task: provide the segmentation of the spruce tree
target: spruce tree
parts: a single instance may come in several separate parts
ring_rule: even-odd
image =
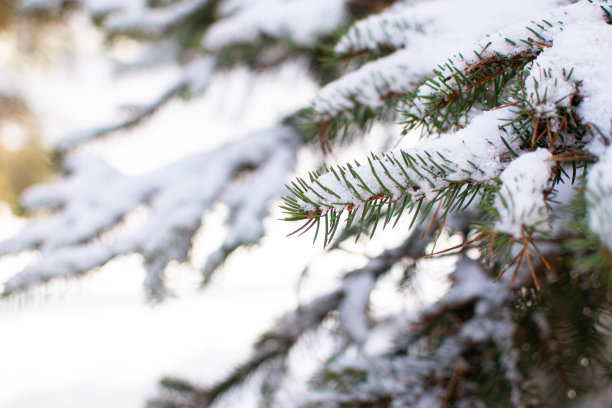
[[[289,311],[253,345],[252,355],[225,377],[206,387],[176,377],[162,379],[162,394],[148,402],[150,407],[209,407],[254,376],[261,380],[261,406],[338,407],[607,407],[612,398],[610,348],[612,265],[612,128],[612,5],[606,0],[549,0],[531,1],[437,0],[433,1],[275,0],[257,2],[212,0],[150,1],[133,9],[122,3],[105,6],[82,0],[82,4],[110,39],[126,36],[151,43],[147,64],[160,63],[159,54],[183,66],[185,75],[159,99],[118,123],[70,136],[57,146],[57,155],[69,173],[61,182],[33,188],[22,198],[25,209],[51,208],[57,211],[33,222],[18,236],[0,244],[0,254],[40,249],[41,259],[3,284],[6,298],[53,279],[80,276],[121,254],[142,253],[147,272],[146,289],[155,300],[164,297],[164,271],[170,262],[186,260],[203,214],[223,199],[229,208],[229,234],[204,267],[203,280],[208,283],[220,264],[238,247],[256,244],[264,234],[262,223],[269,201],[284,193],[281,205],[287,222],[294,222],[296,235],[308,234],[329,251],[343,251],[354,240],[375,239],[404,219],[409,220],[401,245],[385,249],[360,268],[346,273],[337,288]],[[257,70],[275,66],[290,58],[302,58],[322,86],[313,102],[276,125],[140,178],[125,177],[102,162],[82,161],[72,151],[86,142],[143,122],[173,97],[194,97],[205,89],[210,73],[241,63]],[[437,302],[419,310],[409,322],[396,316],[379,322],[369,316],[372,291],[394,270],[402,271],[401,289],[410,286],[429,258],[453,259],[450,288]],[[335,324],[343,341],[310,380],[305,394],[279,399],[293,349],[307,333],[316,331],[326,322]],[[411,147],[395,147],[347,162],[333,163],[336,151],[371,135],[374,123],[400,123],[403,137],[392,145],[417,140]],[[140,231],[105,244],[95,239],[143,203],[153,212]],[[72,2],[31,0],[24,3],[21,10],[27,18],[58,18]],[[319,149],[325,163],[307,174],[288,181],[298,148]],[[371,333],[384,328],[394,339],[383,351],[370,352],[367,346]],[[441,237],[451,235],[461,240],[451,247]],[[250,176],[245,184],[235,175],[245,171]],[[202,176],[214,172],[215,177],[202,184]],[[172,52],[160,54],[161,47],[171,47]]]

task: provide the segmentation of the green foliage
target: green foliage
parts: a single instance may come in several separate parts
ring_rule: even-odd
[[[292,195],[282,198],[286,220],[304,222],[295,232],[301,235],[311,230],[329,247],[338,234],[338,242],[367,233],[370,237],[407,214],[412,219],[411,226],[425,231],[421,238],[434,247],[440,232],[448,220],[464,217],[469,225],[460,244],[437,253],[442,255],[455,254],[461,259],[454,274],[460,275],[469,249],[499,286],[514,285],[512,296],[499,301],[500,315],[483,317],[487,295],[464,298],[461,302],[436,304],[434,313],[423,312],[408,331],[399,335],[396,351],[362,366],[329,362],[317,375],[311,386],[347,394],[344,400],[329,406],[384,406],[403,397],[374,384],[397,373],[377,371],[386,364],[419,365],[417,372],[401,373],[405,378],[416,377],[402,389],[403,395],[419,395],[411,386],[421,384],[445,406],[543,407],[569,406],[573,399],[606,389],[612,376],[609,351],[612,278],[612,255],[589,226],[587,204],[582,186],[596,157],[587,148],[595,138],[608,146],[610,139],[577,113],[583,98],[580,78],[575,78],[573,66],[567,66],[557,79],[549,69],[541,68],[542,76],[532,87],[534,64],[543,51],[555,46],[554,35],[564,30],[564,21],[533,20],[518,38],[493,38],[468,56],[459,53],[438,66],[419,88],[389,100],[389,105],[379,111],[357,104],[330,118],[313,115],[312,133],[320,135],[322,151],[330,148],[330,141],[350,128],[365,129],[386,110],[401,109],[405,134],[418,130],[431,139],[449,133],[460,139],[461,131],[479,112],[504,108],[512,113],[501,124],[505,149],[497,158],[505,168],[523,154],[546,148],[553,162],[550,179],[541,193],[552,227],[550,231],[523,224],[518,236],[498,231],[501,174],[477,181],[480,165],[470,161],[456,168],[460,155],[441,155],[425,140],[421,150],[410,149],[372,155],[365,161],[329,167],[323,172],[310,172],[309,181],[298,178],[287,187]],[[472,324],[480,328],[487,317],[496,322],[505,318],[516,331],[504,334],[505,341],[495,336],[462,342]],[[570,84],[575,90],[562,101],[551,101],[546,86],[556,81]],[[360,63],[386,53],[384,46],[378,51],[342,55],[338,58],[354,58]],[[456,354],[446,360],[440,355],[451,343]],[[602,4],[603,17],[609,24],[612,7]],[[479,215],[464,210],[479,203]],[[463,172],[465,179],[457,182],[457,172]],[[417,406],[416,399],[403,405]],[[435,362],[437,371],[426,364]],[[509,210],[511,202],[501,202]]]

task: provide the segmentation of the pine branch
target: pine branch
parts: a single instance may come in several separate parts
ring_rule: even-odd
[[[447,130],[458,124],[464,123],[465,119],[474,107],[490,108],[506,103],[507,93],[506,87],[541,51],[543,47],[535,45],[530,37],[536,29],[550,36],[547,29],[559,29],[560,23],[555,26],[546,25],[544,18],[541,24],[531,23],[521,30],[517,30],[516,26],[503,30],[499,33],[481,39],[473,51],[467,50],[458,53],[433,70],[435,78],[428,78],[407,104],[405,124],[408,130],[422,126],[429,132],[438,132]],[[549,41],[545,38],[542,43],[548,45]]]
[[[185,25],[198,16],[202,14],[207,16],[213,14],[221,0],[184,0],[179,2],[173,2],[169,5],[159,8],[146,6],[134,9],[127,7],[124,12],[110,14],[104,19],[102,23],[106,32],[109,37],[122,36],[126,36],[153,40],[162,38],[180,29],[182,25]]]
[[[484,113],[465,129],[437,140],[429,141],[416,148],[393,151],[379,158],[375,156],[365,165],[351,165],[332,167],[325,175],[311,174],[311,185],[300,179],[288,187],[295,197],[284,197],[284,209],[287,214],[286,221],[307,221],[303,228],[319,227],[324,222],[324,243],[328,245],[338,229],[342,213],[347,213],[345,230],[355,222],[362,226],[370,219],[376,220],[374,230],[383,207],[388,207],[387,216],[384,221],[385,226],[394,217],[398,218],[407,210],[415,208],[417,213],[424,201],[431,205],[439,201],[444,207],[444,212],[457,211],[467,206],[482,187],[496,183],[495,179],[504,167],[504,155],[508,153],[506,145],[516,145],[516,141],[503,129],[503,121],[511,115],[509,108]]]
[[[334,123],[348,118],[364,127],[365,123],[387,115],[386,106],[396,106],[401,99],[409,98],[409,119],[412,128],[420,123],[428,123],[423,114],[422,104],[437,105],[438,112],[452,100],[443,100],[453,94],[452,103],[461,103],[462,109],[455,115],[436,114],[427,110],[428,115],[434,115],[438,121],[460,123],[459,118],[477,102],[468,97],[481,95],[485,89],[495,89],[494,98],[479,106],[484,110],[500,105],[501,92],[506,84],[540,50],[532,44],[526,47],[529,51],[506,53],[508,44],[505,39],[496,53],[482,54],[482,50],[492,37],[485,37],[474,47],[466,49],[465,44],[474,41],[506,24],[513,23],[520,5],[507,3],[513,14],[506,13],[498,8],[484,7],[480,0],[474,0],[461,4],[448,0],[438,0],[399,7],[355,24],[336,46],[337,56],[340,60],[347,55],[361,55],[370,51],[391,50],[390,54],[366,63],[355,70],[328,84],[320,90],[311,107],[311,120],[322,126],[344,128]],[[476,52],[477,58],[468,57],[466,62],[460,54],[445,62],[447,56],[458,49],[465,49],[464,54]],[[435,67],[434,73],[438,79],[430,80],[416,92],[415,88],[427,78]],[[444,84],[453,78],[461,88],[450,90],[452,82]],[[461,72],[471,66],[470,74]],[[547,4],[541,3],[542,10],[548,9]],[[533,9],[526,6],[525,10],[533,14]],[[430,90],[428,86],[434,86],[436,95]],[[517,40],[517,49],[524,45]],[[486,65],[481,62],[486,58],[490,58]],[[337,132],[328,132],[333,139]],[[479,13],[472,13],[472,9],[479,9]],[[523,30],[529,35],[533,35],[529,30]],[[530,18],[530,14],[526,13],[524,18]]]

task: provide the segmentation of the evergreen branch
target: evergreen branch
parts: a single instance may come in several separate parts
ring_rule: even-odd
[[[383,56],[405,47],[410,41],[418,41],[423,34],[418,29],[423,26],[421,22],[414,22],[415,15],[419,18],[423,8],[418,6],[412,7],[393,7],[380,14],[371,16],[352,25],[337,43],[334,50],[337,56],[344,59],[366,56]]]
[[[370,110],[374,112],[380,110],[388,103],[397,101],[400,96],[410,91],[427,72],[423,71],[416,71],[405,63],[418,57],[418,50],[403,49],[386,56],[365,64],[357,70],[347,74],[321,88],[313,102],[311,107],[313,118],[317,123],[325,122],[337,117],[349,117],[353,115],[357,118],[365,115]]]
[[[166,36],[176,33],[189,26],[195,21],[205,22],[213,20],[213,16],[221,0],[189,0],[171,4],[161,8],[145,7],[135,13],[131,10],[121,13],[110,13],[101,21],[110,38],[122,36],[152,40],[160,39]],[[200,24],[199,30],[204,31],[209,24]]]
[[[393,215],[400,216],[406,207],[411,210],[425,199],[428,203],[424,208],[428,212],[434,202],[444,202],[445,213],[451,209],[460,210],[467,198],[479,191],[477,186],[492,184],[505,165],[501,157],[508,151],[502,139],[509,140],[511,136],[502,128],[503,120],[511,112],[506,108],[485,113],[466,128],[456,133],[426,143],[414,149],[392,151],[379,158],[368,159],[368,166],[338,166],[336,170],[316,178],[314,184],[291,190],[295,197],[284,197],[287,220],[316,220],[317,224],[329,216],[333,220],[335,228],[326,230],[324,244],[329,243],[335,232],[340,218],[345,211],[349,213],[345,229],[350,228],[352,221],[359,224],[358,236],[364,225],[374,220],[373,232],[384,207],[396,208],[395,213],[386,217],[385,225]],[[452,153],[454,161],[446,160]],[[404,201],[403,206],[398,206],[400,199]],[[465,171],[468,167],[477,171]]]
[[[381,117],[388,119],[389,105],[396,107],[400,98],[408,99],[408,122],[410,129],[424,123],[439,132],[446,132],[455,124],[463,125],[466,113],[475,107],[486,110],[506,102],[504,92],[506,86],[542,48],[526,40],[521,41],[524,32],[507,34],[514,37],[516,41],[498,35],[481,40],[474,58],[464,58],[461,53],[445,62],[447,55],[463,45],[455,35],[457,31],[462,31],[470,18],[475,18],[474,26],[481,24],[483,16],[466,16],[462,19],[453,19],[457,5],[447,0],[439,0],[432,3],[421,3],[401,9],[399,13],[392,10],[355,24],[336,46],[339,58],[354,53],[360,55],[368,50],[393,49],[391,53],[366,63],[322,88],[313,101],[310,113],[311,120],[320,125],[332,123],[333,127],[327,131],[331,138],[346,131],[347,124],[356,123],[363,129],[373,120]],[[435,33],[421,32],[420,20],[427,21],[423,26],[435,26]],[[433,75],[418,91],[414,89],[432,73],[431,68],[438,66]],[[498,43],[493,51],[483,50],[490,41]],[[389,33],[397,31],[403,33],[398,37]],[[462,26],[456,27],[448,21],[455,21]],[[473,39],[477,39],[485,33],[476,33]],[[511,50],[507,50],[509,42],[514,44]],[[541,31],[538,24],[528,22]],[[533,35],[531,31],[525,30],[529,36]],[[438,18],[444,24],[436,24]]]
[[[291,2],[278,2],[275,6],[275,13],[269,13],[268,4],[254,4],[240,8],[235,12],[216,22],[211,26],[203,40],[202,44],[205,48],[214,52],[235,44],[248,44],[266,37],[290,42],[296,45],[315,45],[317,38],[333,33],[337,26],[344,20],[344,0],[295,0]],[[302,23],[298,28],[292,23],[297,19],[301,19]]]
[[[535,30],[529,24],[525,28],[528,34],[512,28],[482,39],[478,44],[478,48],[469,54],[459,52],[435,69],[433,78],[429,78],[407,102],[407,108],[404,113],[406,119],[404,123],[408,130],[423,126],[428,132],[444,132],[456,125],[463,124],[468,114],[473,108],[490,109],[508,102],[508,92],[507,87],[541,51],[543,47],[535,45],[529,36]],[[534,22],[530,23],[541,31],[559,30],[560,24],[544,29]],[[544,38],[546,45],[551,40]]]

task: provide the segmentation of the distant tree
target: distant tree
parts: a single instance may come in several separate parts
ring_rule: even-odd
[[[316,407],[607,407],[612,399],[610,351],[612,242],[612,7],[607,0],[487,1],[483,0],[383,1],[329,0],[206,0],[118,2],[31,0],[20,5],[23,18],[55,19],[77,3],[85,9],[110,40],[126,36],[150,44],[150,51],[136,66],[143,68],[170,61],[183,66],[184,75],[156,101],[114,124],[67,137],[56,148],[68,174],[58,183],[34,187],[22,196],[25,209],[54,209],[53,214],[33,221],[21,234],[0,244],[1,254],[40,250],[41,259],[3,283],[6,297],[53,279],[79,276],[123,253],[142,253],[147,272],[146,287],[153,299],[165,296],[164,271],[170,262],[186,260],[203,214],[220,201],[229,206],[227,237],[205,264],[202,277],[207,283],[222,262],[238,247],[257,243],[263,235],[268,203],[284,191],[283,207],[287,220],[300,222],[295,232],[311,232],[331,250],[342,250],[350,239],[366,239],[402,218],[412,219],[403,244],[374,256],[364,267],[345,274],[339,287],[285,314],[254,346],[252,356],[215,384],[205,388],[181,379],[163,378],[164,393],[149,402],[150,407],[207,407],[261,371],[261,405]],[[255,70],[277,66],[290,58],[302,58],[322,86],[312,104],[286,118],[274,128],[249,135],[145,176],[127,177],[100,161],[81,160],[71,151],[89,141],[141,123],[174,97],[192,98],[205,89],[212,72],[243,63]],[[455,259],[450,289],[407,324],[401,319],[378,321],[368,318],[371,292],[392,269],[402,269],[401,289],[410,286],[426,258],[451,256]],[[294,167],[297,148],[319,146],[328,161],[334,150],[368,135],[376,122],[402,124],[405,138],[422,138],[415,147],[393,149],[343,164],[326,165],[292,181],[285,180]],[[293,346],[327,320],[336,322],[345,341],[310,381],[309,391],[288,401],[277,401]],[[141,230],[108,243],[95,239],[144,203],[152,212]],[[395,340],[384,352],[368,353],[366,346],[371,332],[384,325]],[[443,232],[460,237],[461,243],[448,249],[438,240]]]

